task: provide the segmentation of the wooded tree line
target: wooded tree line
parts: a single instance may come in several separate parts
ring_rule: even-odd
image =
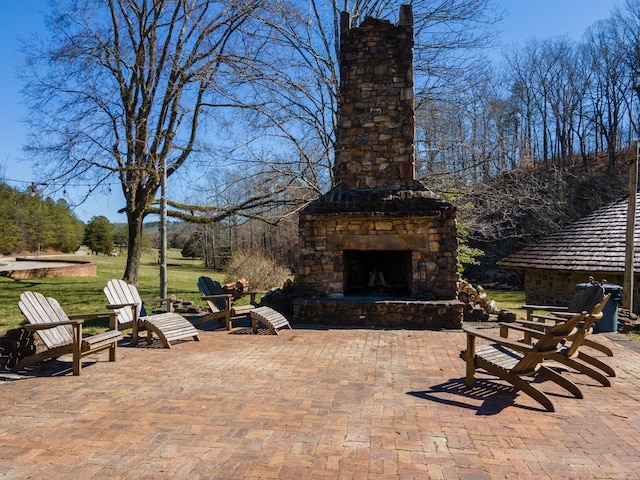
[[[0,183],[0,254],[7,255],[18,253],[22,251],[34,253],[47,250],[53,250],[57,252],[72,253],[82,244],[84,229],[84,224],[74,214],[65,200],[54,201],[49,198],[44,198],[34,189],[25,193],[12,188],[4,183]]]
[[[422,98],[419,102],[417,116],[419,157],[422,163],[421,172],[425,179],[450,176],[459,185],[479,183],[526,163],[541,163],[565,167],[581,161],[588,170],[588,155],[606,151],[609,168],[615,168],[616,152],[629,147],[630,141],[638,136],[638,99],[633,87],[640,78],[633,79],[640,70],[640,1],[628,0],[608,18],[590,26],[579,43],[564,37],[532,39],[507,51],[501,63],[493,63],[476,70],[467,79],[467,87],[451,96]]]
[[[257,220],[273,226],[294,217],[297,210],[333,185],[333,149],[339,81],[338,48],[340,10],[347,10],[355,26],[368,15],[396,22],[402,0],[215,0],[103,0],[58,0],[49,18],[50,36],[26,43],[27,67],[24,71],[34,134],[27,149],[51,185],[91,184],[93,189],[118,183],[123,191],[128,222],[128,264],[123,278],[136,283],[144,217],[157,211],[163,175],[168,177],[169,215],[201,225],[252,224]],[[451,193],[527,163],[566,162],[594,151],[607,150],[611,167],[617,150],[625,145],[635,124],[632,104],[631,73],[639,68],[640,0],[628,0],[610,18],[592,27],[580,44],[562,38],[532,40],[508,53],[504,65],[491,64],[483,54],[501,14],[492,0],[414,0],[412,4],[415,20],[415,82],[418,174],[431,189]]]

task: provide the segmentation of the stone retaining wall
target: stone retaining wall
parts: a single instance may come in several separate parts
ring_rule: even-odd
[[[59,266],[52,266],[50,265],[39,267],[38,263],[52,264],[52,260],[43,259],[21,258],[16,258],[16,261],[27,262],[33,262],[33,268],[8,271],[2,272],[3,276],[19,279],[44,278],[57,277],[76,277],[97,276],[97,264],[93,262],[68,260],[62,261]]]
[[[533,269],[525,271],[525,292],[527,304],[565,306],[570,302],[576,291],[576,285],[588,282],[591,275],[595,281],[600,282],[604,279],[609,283],[622,286],[624,282],[624,277],[623,273],[609,272],[563,271]],[[636,276],[634,284],[636,288],[634,294],[634,311],[640,309],[640,276]]]
[[[419,301],[356,299],[334,299],[298,298],[293,301],[293,323],[301,323],[305,324],[350,327],[405,328],[424,329],[450,329],[461,328],[464,304],[457,300],[433,301]]]

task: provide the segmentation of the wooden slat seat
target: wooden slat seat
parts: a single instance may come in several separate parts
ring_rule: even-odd
[[[279,330],[285,328],[292,329],[287,319],[283,315],[269,307],[265,306],[256,308],[250,312],[253,333],[257,333],[258,327],[258,323],[262,323],[268,330],[272,334],[277,335]]]
[[[107,308],[112,309],[116,314],[116,328],[120,330],[132,327],[132,338],[131,342],[134,346],[138,344],[139,330],[147,330],[147,344],[153,344],[153,334],[155,334],[166,348],[171,348],[171,342],[188,338],[192,338],[198,342],[199,336],[197,329],[183,316],[173,312],[147,315],[144,309],[143,302],[140,297],[135,286],[128,284],[122,280],[110,280],[104,288],[104,292],[109,302]]]
[[[55,299],[45,297],[37,292],[23,292],[20,297],[19,308],[29,323],[24,326],[25,330],[37,333],[46,348],[38,350],[33,354],[19,360],[12,369],[18,371],[29,365],[34,364],[46,359],[52,359],[69,353],[73,354],[73,375],[79,375],[82,366],[81,357],[90,354],[109,348],[109,361],[115,361],[118,341],[122,340],[122,334],[117,330],[109,330],[94,336],[82,337],[82,327],[84,320],[83,315],[75,315],[73,319],[68,317]],[[113,316],[112,312],[100,314],[86,314],[87,318],[95,318],[101,316]]]

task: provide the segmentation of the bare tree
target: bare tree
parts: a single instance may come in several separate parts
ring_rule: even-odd
[[[640,0],[625,0],[623,8],[615,8],[613,16],[613,21],[616,27],[618,33],[617,37],[619,41],[617,46],[622,52],[622,60],[626,69],[627,78],[630,80],[628,86],[636,88],[640,79]],[[637,136],[640,136],[640,124],[634,116],[630,114],[630,119]],[[632,112],[631,103],[634,92],[629,91],[629,112]],[[634,108],[637,112],[638,107]]]
[[[312,0],[305,2],[284,2],[278,16],[273,11],[263,12],[262,27],[251,32],[253,41],[262,41],[262,61],[244,72],[243,82],[242,97],[248,108],[244,110],[244,120],[257,133],[253,139],[242,139],[254,153],[255,161],[283,176],[295,177],[300,187],[307,189],[307,199],[319,195],[333,185],[333,149],[337,118],[339,78],[338,63],[340,11],[347,11],[354,27],[368,16],[395,21],[404,0]],[[417,103],[427,102],[445,92],[452,92],[467,87],[462,79],[473,71],[474,52],[481,46],[488,46],[491,29],[499,16],[492,0],[417,0],[412,3],[415,21],[415,59]]]
[[[212,120],[207,116],[214,108],[227,105],[226,78],[248,63],[254,52],[247,51],[252,45],[241,41],[241,27],[270,2],[259,0],[79,0],[75,1],[57,1],[48,20],[51,37],[32,41],[25,48],[30,68],[26,74],[31,105],[33,133],[29,150],[39,156],[43,177],[69,186],[82,180],[93,185],[88,193],[117,179],[124,193],[129,231],[128,256],[124,279],[137,283],[143,219],[150,213],[159,188],[163,169],[169,178],[190,159],[205,152],[202,127]],[[265,200],[259,195],[245,200],[252,207]]]
[[[615,168],[616,152],[620,147],[620,142],[622,135],[621,127],[627,112],[629,86],[632,79],[624,57],[624,51],[621,47],[624,43],[624,34],[614,20],[610,19],[598,22],[588,30],[583,46],[590,64],[588,66],[591,73],[591,84],[590,93],[592,118],[596,127],[595,135],[603,135],[610,168]]]

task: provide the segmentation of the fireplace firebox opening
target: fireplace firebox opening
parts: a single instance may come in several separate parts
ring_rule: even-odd
[[[389,296],[396,297],[409,296],[412,274],[412,251],[382,251],[378,250],[370,251],[344,250],[343,254],[344,268],[344,296]]]

